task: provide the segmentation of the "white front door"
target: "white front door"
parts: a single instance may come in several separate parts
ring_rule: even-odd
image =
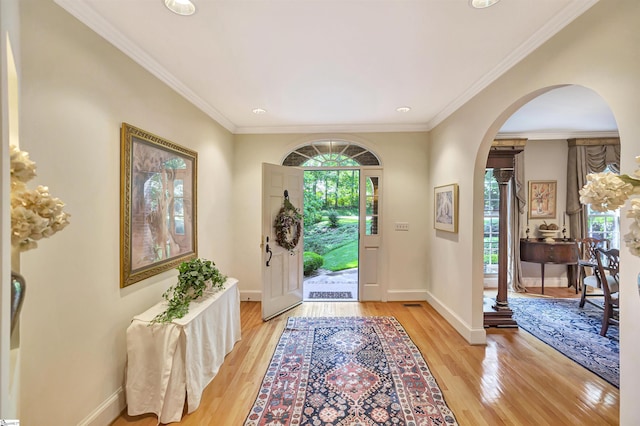
[[[286,191],[290,202],[302,212],[303,208],[303,170],[296,168],[263,163],[262,198],[262,261],[263,279],[262,302],[262,314],[265,321],[301,303],[303,296],[302,284],[303,276],[303,239],[302,234],[296,247],[290,250],[277,245],[274,224],[275,219],[283,205]]]

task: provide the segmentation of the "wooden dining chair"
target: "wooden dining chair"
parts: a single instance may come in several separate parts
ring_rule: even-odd
[[[600,282],[594,274],[597,267],[597,249],[601,248],[607,250],[611,247],[608,239],[602,239],[587,237],[588,238],[576,239],[580,253],[580,259],[578,263],[578,285],[581,291],[581,297],[579,306],[583,307],[587,297],[602,297],[601,292],[592,293],[593,289],[600,288]]]
[[[602,325],[600,335],[605,336],[610,323],[618,324],[619,316],[619,249],[614,249],[606,250],[598,248],[596,257],[597,267],[595,275],[600,282],[603,292],[604,303],[602,307],[604,311]]]

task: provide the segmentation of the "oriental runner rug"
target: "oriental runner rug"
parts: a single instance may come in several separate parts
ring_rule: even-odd
[[[246,420],[245,426],[272,425],[345,425],[363,426],[384,425],[457,425],[457,421],[445,402],[441,391],[421,354],[398,321],[392,317],[290,317],[272,358],[255,403]]]
[[[582,308],[578,307],[579,299],[523,298],[509,298],[508,304],[514,312],[513,317],[517,321],[518,326],[618,388],[620,379],[619,368],[619,326],[609,325],[606,337],[600,336],[602,321],[603,311],[588,303]]]

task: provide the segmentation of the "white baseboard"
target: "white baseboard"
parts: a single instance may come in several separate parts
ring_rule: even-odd
[[[404,301],[422,301],[426,300],[427,296],[427,290],[387,290],[387,301],[391,302]]]
[[[489,277],[484,277],[483,281],[484,287],[485,288],[498,288],[498,278],[493,276]]]
[[[250,290],[248,291],[240,291],[240,300],[243,301],[261,301],[262,292],[258,290]]]
[[[439,314],[443,316],[448,323],[452,325],[461,336],[471,345],[482,345],[486,344],[486,331],[483,326],[482,328],[475,329],[471,327],[445,305],[430,292],[427,292],[426,300]]]
[[[78,423],[78,426],[108,426],[121,415],[121,414],[126,407],[126,400],[123,387],[121,387],[98,407],[84,419]]]

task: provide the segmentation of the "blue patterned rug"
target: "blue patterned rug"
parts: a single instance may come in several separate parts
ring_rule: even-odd
[[[509,298],[509,305],[514,313],[514,318],[520,327],[613,385],[619,388],[619,330],[617,325],[610,325],[606,337],[600,336],[603,311],[587,303],[584,308],[578,308],[579,299],[525,298]]]

